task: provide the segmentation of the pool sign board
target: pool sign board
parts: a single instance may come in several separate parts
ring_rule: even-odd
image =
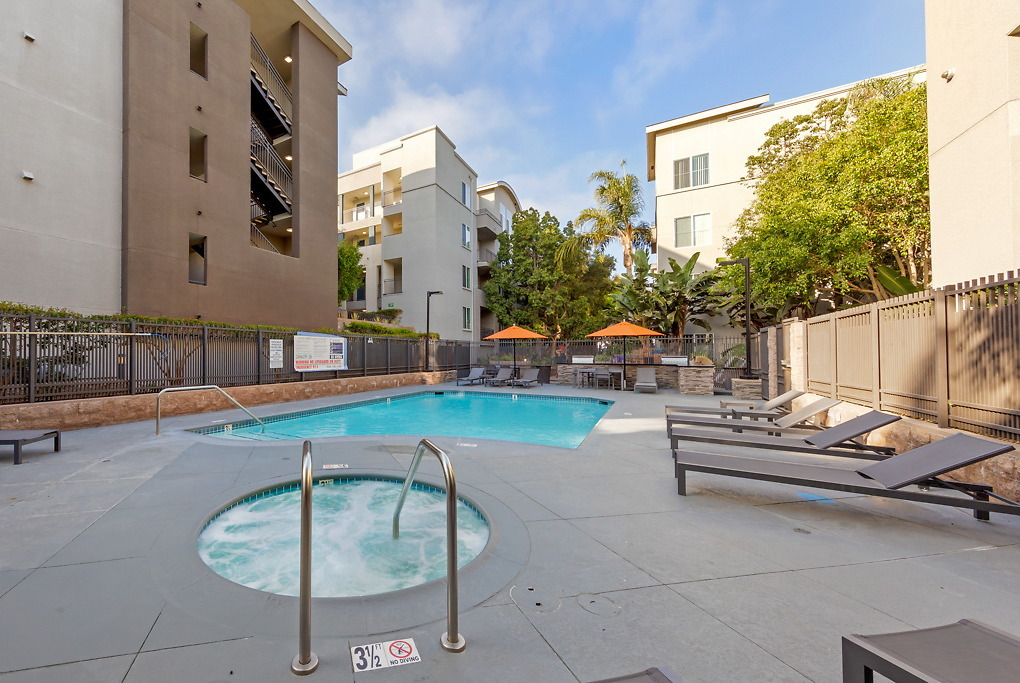
[[[282,369],[284,357],[283,343],[283,339],[269,339],[269,369]]]
[[[343,337],[305,333],[300,333],[294,336],[294,369],[298,372],[330,371],[347,370],[347,339]]]
[[[353,668],[354,672],[368,671],[401,665],[421,662],[421,657],[417,650],[413,638],[403,639],[356,646],[351,648]]]

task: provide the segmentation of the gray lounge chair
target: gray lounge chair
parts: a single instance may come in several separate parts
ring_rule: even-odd
[[[719,408],[698,406],[672,405],[666,405],[665,409],[667,416],[672,413],[702,414],[724,416],[731,416],[733,408],[753,409],[775,413],[778,417],[788,411],[781,408],[805,393],[799,390],[791,390],[763,403],[759,402],[731,400],[723,400],[719,402]]]
[[[1018,680],[1017,670],[1020,665],[1020,638],[978,621],[963,619],[953,624],[911,631],[864,636],[860,635],[844,636],[842,642],[843,683],[871,683],[874,671],[893,681],[956,681],[1009,682]]]
[[[736,433],[717,430],[701,430],[678,427],[671,428],[671,448],[677,449],[680,443],[690,441],[824,455],[837,455],[879,460],[895,454],[892,448],[859,443],[856,438],[902,418],[878,411],[870,411],[830,428],[815,432],[807,432],[801,436],[772,436],[755,433]]]
[[[648,393],[657,393],[658,386],[657,384],[654,367],[636,367],[636,378],[633,389],[637,393],[645,392]]]
[[[54,441],[54,451],[58,453],[61,449],[61,434],[59,430],[0,430],[0,445],[14,445],[14,465],[21,464],[23,446],[32,443],[52,438]]]
[[[485,384],[489,386],[502,386],[508,384],[513,379],[512,376],[513,371],[512,368],[501,368],[494,377],[489,378],[485,380]]]
[[[848,459],[825,464],[781,462],[775,460],[676,450],[674,454],[676,462],[675,469],[679,495],[686,495],[686,474],[690,471],[894,498],[972,509],[977,519],[988,520],[990,512],[1020,515],[1020,504],[993,493],[991,486],[940,479],[938,475],[1014,450],[1013,446],[962,434],[954,435],[878,462],[870,462]],[[968,497],[935,492],[947,489],[965,493]],[[920,490],[905,490],[909,485],[917,485]],[[1001,502],[989,501],[990,496]]]
[[[529,387],[539,384],[539,368],[529,368],[524,370],[523,370],[520,378],[510,380],[509,384],[512,386]]]
[[[654,667],[641,672],[607,679],[600,679],[589,683],[683,683],[683,679],[680,678],[667,669]]]
[[[478,367],[475,368],[471,368],[469,374],[456,380],[457,385],[464,383],[471,385],[478,383],[484,382],[485,379],[484,374],[484,368]]]
[[[717,417],[681,414],[671,414],[667,416],[667,435],[675,425],[684,425],[702,427],[720,427],[739,432],[744,430],[761,431],[781,435],[794,427],[802,431],[813,428],[807,421],[840,403],[838,399],[821,398],[787,415],[770,420],[768,415],[764,421],[734,417]]]

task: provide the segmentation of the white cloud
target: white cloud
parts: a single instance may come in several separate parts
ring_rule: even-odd
[[[393,32],[390,38],[410,63],[431,67],[444,67],[453,64],[464,55],[469,44],[483,37],[483,28],[486,24],[481,20],[485,7],[479,3],[467,3],[454,0],[406,0],[375,9],[392,22]]]

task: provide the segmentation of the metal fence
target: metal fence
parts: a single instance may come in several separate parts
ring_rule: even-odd
[[[807,319],[807,387],[811,392],[854,402],[950,427],[960,428],[999,438],[1020,440],[1020,278],[1013,273],[892,299]]]

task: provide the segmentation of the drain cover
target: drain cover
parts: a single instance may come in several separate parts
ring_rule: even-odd
[[[613,617],[620,613],[622,607],[610,599],[602,596],[589,594],[582,594],[577,597],[577,601],[580,607],[593,614],[605,617]]]
[[[558,610],[560,606],[560,599],[553,593],[531,586],[520,585],[511,587],[510,596],[514,603],[525,612],[549,613]]]

